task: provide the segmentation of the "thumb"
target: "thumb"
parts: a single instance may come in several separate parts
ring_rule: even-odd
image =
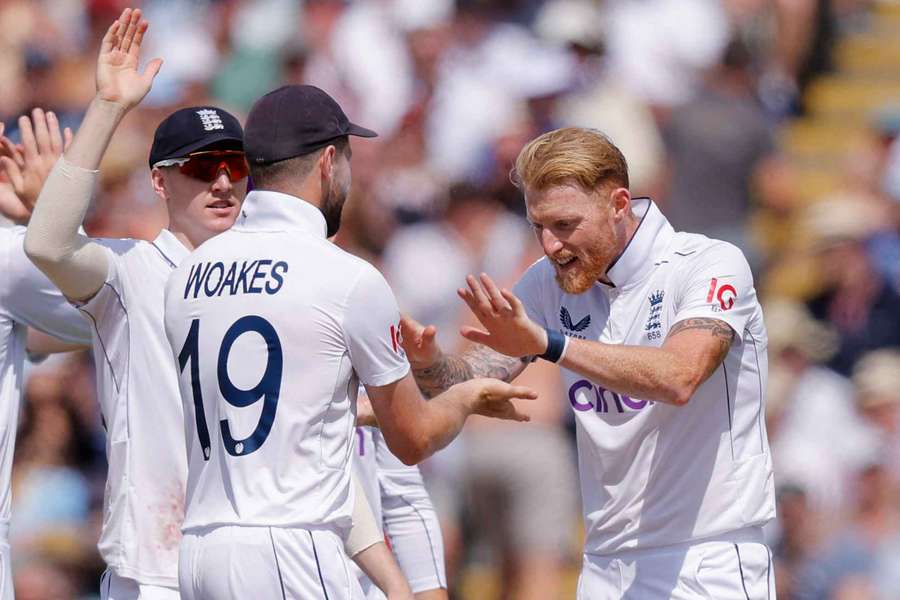
[[[469,326],[465,326],[460,329],[460,334],[467,339],[473,342],[484,345],[489,345],[490,335],[488,332]]]
[[[151,85],[154,79],[159,72],[163,63],[162,58],[155,58],[147,64],[142,75],[143,80],[147,85]]]

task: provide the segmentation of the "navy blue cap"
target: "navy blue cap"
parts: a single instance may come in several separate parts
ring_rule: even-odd
[[[201,106],[181,109],[173,113],[161,122],[155,132],[149,158],[150,167],[161,161],[176,158],[183,158],[188,154],[213,145],[221,146],[239,150],[243,149],[243,130],[237,118],[221,108],[210,106]]]
[[[277,89],[261,97],[253,106],[247,118],[245,138],[245,153],[249,164],[266,164],[308,154],[343,136],[377,137],[375,132],[352,123],[335,100],[321,89],[310,85],[288,85]]]

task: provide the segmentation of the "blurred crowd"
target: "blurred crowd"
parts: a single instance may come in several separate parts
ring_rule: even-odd
[[[779,518],[769,531],[780,599],[900,599],[900,128],[900,99],[871,117],[864,143],[848,145],[840,185],[821,198],[804,193],[781,144],[783,130],[805,112],[806,86],[834,68],[831,52],[842,35],[865,27],[872,0],[355,0],[0,0],[0,117],[14,138],[17,117],[36,106],[55,111],[64,126],[76,127],[94,91],[93,70],[101,34],[126,4],[143,7],[150,23],[145,58],[162,57],[165,63],[151,93],[120,127],[101,170],[101,183],[85,226],[91,236],[154,238],[166,217],[150,187],[147,158],[153,131],[162,118],[178,107],[211,103],[243,116],[256,98],[283,83],[313,83],[333,94],[354,121],[379,131],[380,138],[353,141],[353,188],[336,243],[376,264],[388,278],[405,313],[438,327],[443,347],[460,350],[467,312],[455,293],[467,273],[484,272],[510,285],[541,252],[523,217],[523,200],[508,176],[523,143],[546,130],[569,125],[596,127],[621,147],[629,163],[633,195],[651,195],[676,228],[731,241],[743,249],[753,265],[769,331],[768,427],[775,465]],[[541,393],[529,425],[472,422],[459,440],[422,466],[444,527],[452,597],[472,600],[572,598],[580,557],[580,514],[571,417],[555,366],[535,365],[522,378]],[[101,514],[106,459],[90,355],[84,352],[53,358],[30,368],[15,457],[11,540],[18,600],[93,597],[103,565],[95,549]]]

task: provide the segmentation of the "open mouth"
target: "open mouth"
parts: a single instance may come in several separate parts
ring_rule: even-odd
[[[560,258],[552,259],[558,269],[563,270],[570,268],[576,264],[578,260],[576,256],[569,256],[564,258]]]

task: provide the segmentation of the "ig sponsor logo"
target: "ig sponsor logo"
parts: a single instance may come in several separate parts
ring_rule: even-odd
[[[635,400],[626,395],[617,393],[596,385],[589,381],[583,379],[575,382],[568,390],[568,397],[573,409],[580,412],[615,413],[637,412],[652,404],[652,401],[640,400]]]
[[[717,278],[711,278],[710,285],[706,301],[708,303],[712,303],[714,298],[718,301],[718,307],[713,306],[713,311],[727,311],[733,307],[737,296],[737,291],[732,285],[728,284],[719,285]]]

